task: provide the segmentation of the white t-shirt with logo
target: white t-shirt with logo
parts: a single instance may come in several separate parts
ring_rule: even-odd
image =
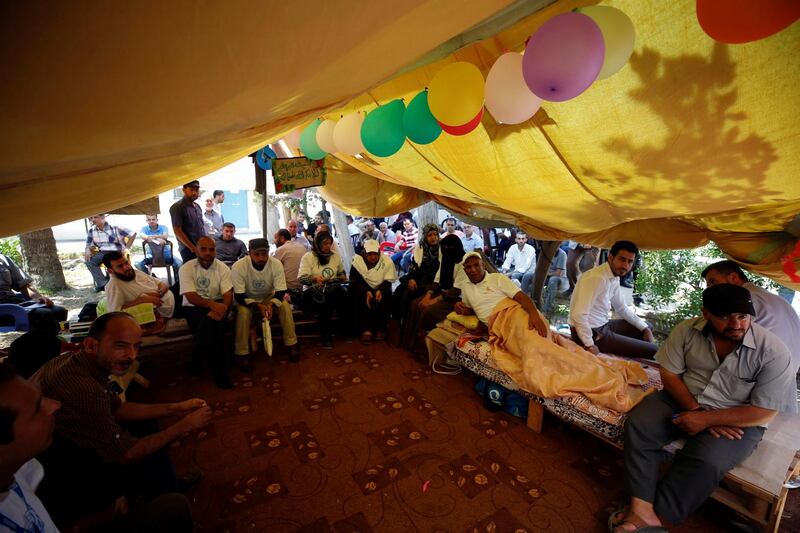
[[[283,291],[287,289],[286,280],[282,263],[274,257],[269,257],[267,263],[261,271],[257,270],[253,265],[250,256],[245,256],[232,265],[231,274],[234,293],[240,294],[244,293],[246,298],[261,301],[277,291]]]
[[[189,292],[195,292],[204,299],[211,300],[221,300],[223,295],[232,289],[231,270],[223,263],[216,258],[208,269],[203,268],[197,259],[192,259],[184,264],[179,270],[180,288],[184,306],[193,306],[184,295]]]
[[[138,270],[135,270],[135,280],[127,281],[122,280],[112,275],[111,279],[106,286],[105,290],[107,301],[107,308],[109,312],[122,311],[123,306],[144,294],[158,292],[159,290],[159,279]],[[161,298],[161,305],[156,309],[162,317],[171,318],[174,312],[175,302],[173,294],[168,290]]]
[[[15,473],[12,483],[12,490],[0,492],[0,513],[5,517],[20,527],[33,531],[35,526],[39,527],[43,533],[57,533],[58,529],[53,522],[42,503],[34,492],[45,475],[42,465],[34,458],[27,462]],[[11,530],[7,527],[3,527],[0,522],[0,531]],[[29,506],[34,515],[26,515]],[[24,499],[14,490],[17,486]]]
[[[516,294],[521,290],[514,282],[504,275],[497,273],[486,273],[484,279],[477,284],[473,283],[469,280],[461,285],[461,297],[464,304],[473,309],[476,315],[481,322],[488,324],[488,320],[498,303],[506,297],[513,299]]]

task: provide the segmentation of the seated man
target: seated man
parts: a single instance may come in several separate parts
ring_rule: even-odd
[[[536,257],[535,250],[531,245],[527,244],[527,235],[521,231],[517,231],[515,239],[516,246],[511,246],[506,254],[506,258],[502,266],[502,272],[507,275],[513,280],[521,280],[525,274],[536,262]]]
[[[196,398],[182,402],[162,404],[123,403],[117,394],[116,383],[109,381],[109,375],[123,376],[137,358],[142,335],[140,327],[131,316],[125,313],[116,312],[103,315],[94,321],[79,352],[61,356],[45,364],[32,378],[44,396],[62,404],[55,417],[55,444],[42,458],[48,474],[41,488],[41,496],[56,521],[69,521],[101,507],[124,494],[140,493],[152,497],[179,490],[179,484],[165,446],[185,433],[205,426],[211,418],[211,410],[203,400]],[[178,421],[162,430],[157,429],[156,419],[178,415]],[[150,428],[142,428],[149,421]]]
[[[0,304],[17,304],[27,309],[30,329],[34,329],[37,322],[49,314],[57,322],[67,320],[67,310],[61,306],[57,306],[47,297],[40,294],[32,285],[32,280],[10,257],[0,253]],[[0,324],[4,320],[0,317]]]
[[[462,244],[466,253],[473,251],[483,251],[484,243],[483,245],[483,240],[479,232],[477,232],[475,227],[469,224],[464,224],[464,234],[461,238]]]
[[[291,305],[283,300],[287,287],[282,264],[278,259],[268,256],[269,244],[266,239],[258,238],[249,241],[249,256],[238,260],[231,269],[232,282],[237,306],[235,348],[235,356],[245,359],[240,366],[245,371],[250,371],[250,366],[246,359],[250,352],[249,335],[254,315],[260,320],[271,320],[276,313],[282,328],[284,345],[289,349],[289,361],[299,362],[300,352],[297,342]]]
[[[378,240],[381,245],[385,242],[396,243],[397,237],[395,233],[389,228],[386,222],[381,222],[379,226],[379,236]]]
[[[440,240],[449,235],[456,235],[460,239],[465,236],[463,232],[457,229],[457,223],[456,219],[452,217],[447,217],[442,222],[442,227],[444,231],[440,235]]]
[[[221,234],[215,237],[216,245],[216,258],[221,261],[229,267],[238,260],[247,255],[247,248],[243,241],[235,238],[235,224],[227,222],[222,225],[222,230]]]
[[[390,258],[379,252],[379,245],[376,239],[368,239],[364,244],[364,254],[354,256],[350,272],[349,293],[361,342],[366,345],[370,344],[373,338],[378,341],[383,340],[391,309],[392,283],[397,279],[396,270]]]
[[[555,295],[565,293],[568,288],[568,280],[566,276],[566,262],[567,254],[559,247],[550,263],[546,280],[544,286],[545,290],[543,298],[543,312],[547,317],[553,313]],[[531,268],[522,278],[521,287],[525,294],[531,295],[531,289],[535,273],[535,268]]]
[[[287,224],[287,230],[290,235],[290,240],[298,244],[302,245],[305,250],[307,251],[311,250],[311,244],[302,231],[299,231],[299,226],[297,221],[290,219]],[[316,225],[315,228],[316,231]]]
[[[103,263],[112,277],[106,287],[107,308],[108,312],[124,311],[129,308],[141,304],[151,304],[158,318],[172,318],[175,307],[175,298],[167,285],[159,279],[132,268],[127,258],[118,252],[109,252],[104,256]],[[154,329],[148,329],[147,334],[156,334],[163,330],[164,320],[157,320],[158,327]]]
[[[96,293],[103,290],[108,280],[108,275],[103,273],[100,267],[104,255],[111,251],[124,252],[130,248],[134,242],[136,236],[135,232],[131,234],[128,230],[108,224],[104,213],[90,217],[92,225],[87,235],[86,244],[84,255],[85,263],[92,276]]]
[[[228,389],[233,387],[228,372],[228,354],[225,349],[225,320],[233,300],[233,288],[230,269],[216,258],[215,241],[209,236],[199,238],[195,246],[197,258],[187,261],[180,271],[180,290],[183,297],[183,311],[193,335],[194,343],[190,373],[199,374],[205,361],[209,362],[215,383],[219,388]]]
[[[585,272],[578,280],[571,297],[569,321],[573,340],[595,355],[601,352],[627,357],[652,359],[658,349],[651,330],[645,321],[640,318],[625,303],[621,295],[619,278],[630,272],[639,251],[635,244],[629,241],[617,241],[609,251],[607,262]],[[612,307],[624,320],[609,320],[609,312]]]
[[[560,397],[580,393],[596,404],[621,412],[626,412],[647,395],[642,386],[648,383],[647,375],[638,363],[616,359],[601,361],[566,338],[551,332],[547,323],[530,298],[503,274],[485,272],[481,256],[477,251],[464,255],[463,268],[469,282],[460,284],[462,301],[455,305],[455,311],[463,316],[475,315],[480,322],[480,330],[488,330],[492,354],[498,368],[510,376],[520,388],[546,398]]]
[[[304,245],[296,240],[292,239],[289,231],[285,229],[280,229],[275,233],[274,238],[276,249],[274,257],[280,261],[283,266],[288,291],[294,304],[299,304],[302,291],[302,285],[298,279],[298,274],[302,257],[307,251]]]
[[[143,241],[144,259],[135,264],[136,268],[143,272],[148,273],[147,266],[153,264],[152,254],[154,249],[162,249],[165,264],[172,265],[173,271],[176,278],[182,262],[180,258],[173,256],[172,251],[172,247],[166,244],[169,237],[169,230],[165,225],[159,224],[157,215],[146,215],[147,225],[142,228],[140,232]]]
[[[371,219],[366,219],[364,222],[364,229],[360,236],[360,240],[362,244],[366,241],[371,239],[374,240],[379,241],[380,237],[380,233],[378,231],[375,227],[375,222]]]
[[[631,508],[612,517],[611,524],[617,524],[616,531],[633,531],[646,526],[660,526],[662,518],[671,523],[680,523],[707,499],[727,472],[750,455],[764,434],[767,425],[777,413],[791,408],[787,392],[795,387],[790,351],[776,336],[751,320],[754,310],[749,291],[728,283],[707,288],[703,293],[702,316],[683,321],[675,328],[657,354],[664,389],[646,399],[632,411],[626,422],[624,453],[626,479],[631,498]],[[667,473],[659,480],[664,445],[680,437],[687,437],[686,444],[676,455]]]
[[[395,251],[391,257],[399,272],[403,273],[407,272],[411,262],[412,254],[418,243],[419,235],[419,231],[413,222],[411,218],[405,218],[402,222],[404,230],[395,242]]]

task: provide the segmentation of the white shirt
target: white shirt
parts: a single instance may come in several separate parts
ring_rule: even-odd
[[[313,277],[318,275],[322,277],[326,280],[332,280],[341,275],[345,275],[345,272],[341,257],[338,253],[332,253],[327,265],[321,265],[316,255],[312,252],[308,252],[303,256],[298,273],[298,279],[307,276]]]
[[[460,287],[462,291],[461,294],[462,301],[473,310],[480,321],[488,324],[488,320],[498,303],[506,297],[513,299],[516,294],[521,291],[519,287],[507,277],[498,273],[486,273],[484,279],[476,284],[468,280]]]
[[[360,235],[361,231],[358,226],[354,223],[352,223],[348,225],[348,232],[350,236],[359,235]]]
[[[312,246],[308,239],[305,236],[298,232],[289,242],[295,242],[302,245],[307,251],[312,249]]]
[[[638,317],[631,308],[627,307],[621,294],[619,277],[612,273],[609,263],[604,263],[585,272],[579,277],[571,298],[570,305],[569,324],[576,329],[578,335],[584,346],[589,347],[594,345],[592,329],[605,325],[609,320],[609,312],[611,308],[629,323],[641,331],[648,327],[645,321]]]
[[[223,295],[232,289],[231,271],[225,264],[215,258],[209,269],[203,268],[197,259],[192,259],[184,264],[179,270],[180,288],[184,306],[193,306],[184,295],[189,292],[195,292],[204,299],[211,300],[221,300]]]
[[[29,521],[26,516],[27,507],[29,506],[42,522],[44,533],[58,533],[58,529],[53,522],[42,503],[34,492],[45,475],[42,465],[35,459],[31,459],[20,467],[14,476],[14,481],[11,488],[18,486],[23,495],[24,501],[13,489],[0,493],[0,513],[19,526],[32,531],[34,524]],[[6,531],[11,529],[0,526],[0,530]]]
[[[134,280],[126,281],[119,279],[113,274],[105,289],[107,303],[108,312],[122,311],[124,305],[147,293],[159,292],[159,280],[138,270],[134,270],[135,274]],[[173,316],[175,305],[175,300],[171,291],[167,290],[165,294],[161,297],[161,305],[156,309],[161,317],[169,318]]]
[[[536,259],[535,254],[535,249],[529,244],[524,244],[521,251],[516,242],[508,251],[504,262],[502,266],[502,270],[510,270],[512,263],[514,266],[514,272],[523,273],[527,272],[531,265],[535,263]]]
[[[469,237],[465,235],[461,237],[462,244],[466,253],[476,250],[483,251],[483,240],[476,232],[472,232],[474,233]]]
[[[261,302],[276,291],[283,291],[287,289],[286,280],[282,263],[273,257],[269,257],[267,262],[261,272],[253,266],[250,256],[245,256],[231,266],[231,275],[234,293],[245,294],[246,300],[250,299]]]

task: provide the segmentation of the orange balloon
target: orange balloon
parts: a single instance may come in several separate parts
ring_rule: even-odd
[[[742,44],[766,38],[786,28],[800,18],[800,0],[696,0],[696,12],[699,23],[703,30],[711,37],[720,42],[728,44]]]

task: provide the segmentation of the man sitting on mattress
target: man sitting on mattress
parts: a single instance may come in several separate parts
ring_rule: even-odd
[[[647,383],[647,375],[638,363],[619,359],[601,359],[582,349],[572,341],[551,332],[547,322],[529,297],[507,277],[498,273],[486,273],[480,254],[473,252],[464,255],[463,266],[469,282],[462,285],[462,301],[454,308],[459,315],[476,315],[479,321],[488,327],[489,340],[497,367],[506,373],[523,389],[540,396],[551,398],[582,394],[598,405],[625,413],[648,394],[640,386]]]

